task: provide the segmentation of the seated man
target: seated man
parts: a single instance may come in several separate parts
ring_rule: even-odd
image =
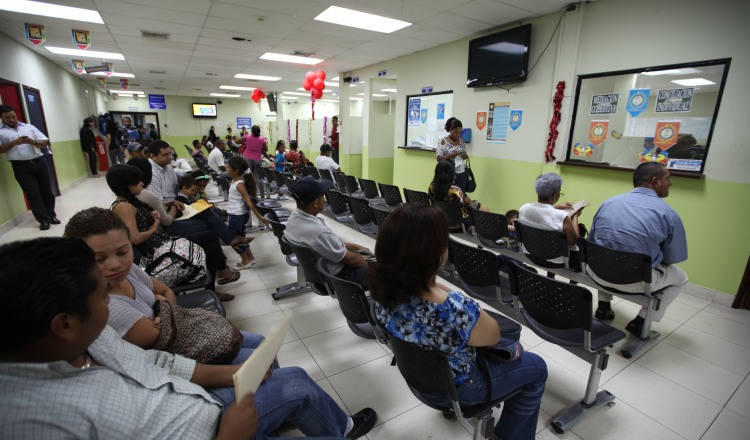
[[[652,293],[663,288],[660,309],[652,314],[653,321],[659,322],[663,317],[667,308],[677,296],[680,290],[688,281],[687,274],[673,264],[687,260],[687,242],[683,224],[677,212],[661,199],[668,196],[671,184],[669,170],[655,161],[639,164],[633,175],[633,191],[613,197],[604,202],[595,215],[589,237],[592,242],[610,249],[642,254],[650,256],[652,261]],[[626,330],[633,334],[640,335],[644,324],[647,308],[644,306],[633,320],[628,323]],[[617,285],[606,282],[598,277],[587,267],[588,274],[598,283],[622,291],[635,293],[642,292],[642,286]],[[599,291],[599,305],[597,316],[601,315],[610,308],[611,295]],[[614,319],[614,312],[609,312],[608,319]]]
[[[369,266],[363,257],[355,251],[360,250],[368,251],[365,247],[356,244],[343,242],[331,229],[326,226],[324,220],[316,216],[324,211],[325,203],[324,192],[333,188],[333,182],[327,181],[318,182],[311,177],[306,177],[295,183],[290,192],[297,203],[297,208],[288,219],[284,235],[289,242],[295,245],[310,248],[325,259],[328,264],[329,272],[335,276],[358,283],[366,289],[365,278]]]
[[[340,166],[330,157],[333,150],[330,144],[322,144],[320,148],[320,155],[316,159],[316,167],[319,169],[324,169],[328,170],[332,172],[337,171],[341,171]]]
[[[225,160],[226,142],[222,139],[218,139],[215,144],[215,148],[210,151],[208,158],[208,166],[217,173],[221,177],[225,178],[229,178],[226,172]]]
[[[8,314],[0,323],[0,438],[246,438],[265,439],[288,420],[307,436],[331,438],[357,438],[368,432],[377,420],[372,409],[365,409],[350,418],[300,367],[270,369],[256,393],[243,396],[226,409],[212,397],[214,389],[233,387],[232,375],[239,365],[207,365],[164,352],[142,349],[124,341],[107,325],[109,298],[104,277],[95,260],[94,252],[80,239],[41,238],[31,241],[11,243],[0,248],[0,297]],[[38,277],[39,264],[46,268],[44,277]]]

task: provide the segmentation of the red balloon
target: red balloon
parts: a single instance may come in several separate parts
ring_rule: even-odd
[[[305,79],[302,84],[302,86],[306,91],[310,91],[312,87],[312,83],[306,79]]]
[[[259,91],[258,89],[254,89],[252,92],[251,96],[254,98],[258,96]]]
[[[322,91],[325,87],[324,81],[322,79],[318,78],[313,81],[313,87],[318,90],[320,90]]]
[[[305,75],[305,79],[309,81],[311,84],[317,77],[314,71],[308,71]]]
[[[258,94],[259,98],[262,99],[266,97],[266,95],[261,89]]]
[[[251,95],[251,99],[256,103],[260,102],[259,101],[259,99],[257,95],[253,95],[252,97]]]
[[[322,80],[325,80],[326,78],[326,74],[324,71],[320,70],[315,72],[316,77]]]
[[[322,89],[314,89],[312,92],[313,97],[316,99],[320,99],[323,95]]]

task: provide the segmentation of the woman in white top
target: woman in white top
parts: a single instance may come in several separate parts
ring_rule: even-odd
[[[227,225],[235,232],[241,231],[243,234],[250,215],[249,211],[252,210],[261,223],[267,225],[271,223],[258,211],[249,194],[256,194],[257,184],[255,179],[252,173],[246,173],[248,169],[248,162],[243,158],[239,156],[233,156],[226,163],[226,172],[232,180],[229,191],[227,208],[228,218]],[[255,260],[249,245],[243,245],[235,248],[243,260],[236,267],[241,270],[252,267]]]
[[[450,117],[446,122],[444,128],[448,132],[448,136],[440,139],[437,144],[436,149],[436,158],[438,162],[442,160],[449,160],[454,163],[456,176],[455,181],[455,185],[460,188],[462,192],[466,192],[467,185],[468,184],[465,165],[465,160],[469,160],[466,150],[466,145],[461,136],[463,128],[461,121],[454,117]]]

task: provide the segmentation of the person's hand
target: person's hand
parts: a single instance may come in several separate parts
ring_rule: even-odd
[[[14,145],[19,145],[29,143],[33,144],[34,142],[35,141],[27,136],[23,136],[18,138],[14,141]]]
[[[173,207],[174,205],[177,209],[177,210],[181,212],[182,211],[185,209],[185,205],[181,202],[176,200],[173,203]]]
[[[260,217],[259,220],[265,225],[269,225],[270,223],[270,221],[264,217]]]
[[[461,151],[460,154],[460,156],[464,159],[468,159],[468,155],[465,151]]]
[[[258,410],[252,393],[248,393],[231,406],[223,413],[216,438],[223,439],[251,438],[256,434],[258,427]]]
[[[555,205],[553,206],[557,209],[565,210],[568,209],[572,209],[573,207],[573,205],[569,202],[562,202]]]
[[[151,214],[152,219],[157,222],[160,220],[160,214],[156,211],[151,211],[150,216]]]
[[[154,295],[156,300],[161,301],[167,301],[168,303],[168,299],[166,297],[156,294],[158,295]]]
[[[511,231],[515,231],[515,225],[513,224],[508,224],[508,230]]]

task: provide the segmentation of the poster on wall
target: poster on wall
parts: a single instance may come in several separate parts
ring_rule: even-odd
[[[487,121],[487,112],[485,111],[478,111],[476,117],[476,125],[477,129],[481,131],[485,128]]]
[[[445,118],[445,105],[444,103],[441,103],[437,104],[437,119],[440,120],[444,120]]]
[[[523,115],[523,111],[521,110],[511,110],[510,113],[510,119],[509,124],[512,130],[515,131],[521,126],[522,122]]]
[[[26,39],[36,46],[42,44],[46,39],[45,33],[43,25],[37,25],[33,24],[25,23],[25,33]]]
[[[619,94],[596,94],[592,96],[590,111],[590,115],[612,114],[616,113]]]
[[[636,117],[646,109],[649,101],[650,89],[646,88],[641,88],[637,89],[630,89],[626,110],[632,117]]]
[[[509,118],[510,110],[509,108],[510,102],[489,103],[487,138],[487,142],[492,143],[507,143],[507,130],[509,123]]]
[[[421,124],[425,124],[427,122],[428,116],[428,109],[421,109],[420,118],[420,120]]]
[[[681,123],[678,121],[659,121],[656,126],[654,140],[654,145],[663,151],[666,151],[677,143]]]
[[[409,101],[409,105],[408,126],[420,126],[420,116],[421,98],[411,98]]]
[[[657,100],[654,112],[658,113],[663,112],[690,112],[694,89],[695,88],[684,88],[680,89],[659,90],[657,96]]]
[[[79,49],[84,50],[88,49],[91,45],[90,32],[85,30],[80,30],[72,29],[72,36],[73,44],[79,48]]]
[[[591,124],[589,132],[589,139],[594,147],[598,147],[606,139],[608,128],[609,120],[593,120]]]

